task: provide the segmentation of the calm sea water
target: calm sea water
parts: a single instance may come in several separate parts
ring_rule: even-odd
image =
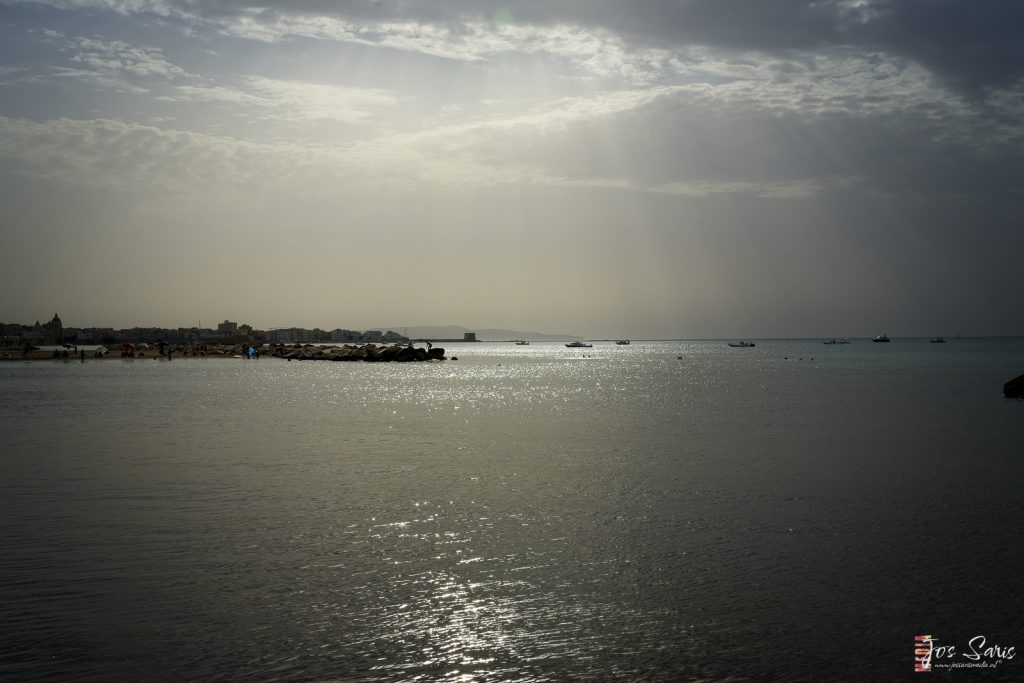
[[[952,340],[946,345],[899,339],[890,344],[763,341],[752,349],[731,349],[721,342],[602,344],[581,351],[556,344],[479,344],[450,347],[458,362],[402,364],[211,360],[0,363],[0,680],[312,681],[683,680],[887,680],[913,677],[913,636],[927,633],[962,650],[974,635],[1023,653],[992,671],[951,671],[952,676],[1024,679],[1024,619],[1019,587],[1024,570],[1024,402],[1002,399],[1001,384],[1024,371],[1024,340]]]

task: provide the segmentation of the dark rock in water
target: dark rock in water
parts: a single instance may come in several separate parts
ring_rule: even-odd
[[[302,345],[274,347],[271,352],[274,356],[291,360],[317,360],[383,362],[419,362],[435,360],[445,360],[444,349],[440,348],[427,350],[422,348],[409,346],[380,346],[369,344],[361,346],[347,345],[341,346],[322,346]]]
[[[397,352],[393,354],[392,360],[399,362],[410,362],[419,360],[418,356],[422,349],[410,347],[406,347],[404,348],[399,348]]]
[[[1020,398],[1024,397],[1024,373],[1004,384],[1003,390],[1005,398]]]

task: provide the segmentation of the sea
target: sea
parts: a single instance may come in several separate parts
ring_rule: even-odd
[[[0,361],[0,681],[825,681],[928,680],[918,664],[949,680],[1024,680],[1024,401],[1003,398],[1002,384],[1024,372],[1024,338],[824,344],[819,340],[757,340],[754,348],[730,348],[724,341],[598,342],[584,350],[553,343],[462,343],[449,346],[445,362],[399,364],[232,359]]]

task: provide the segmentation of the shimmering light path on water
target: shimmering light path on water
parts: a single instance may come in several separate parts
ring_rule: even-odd
[[[0,548],[0,680],[530,680],[691,679],[774,680],[893,678],[912,672],[912,638],[922,632],[957,641],[979,633],[1024,650],[1018,583],[1024,564],[1022,469],[1024,404],[1001,398],[1001,383],[1024,370],[1024,341],[963,340],[937,348],[917,339],[887,345],[765,341],[753,349],[732,349],[719,342],[599,344],[588,350],[557,345],[457,345],[458,362],[407,364],[210,360],[0,363]]]

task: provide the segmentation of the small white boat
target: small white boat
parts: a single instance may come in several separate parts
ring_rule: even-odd
[[[946,343],[946,340],[942,337],[938,337],[931,339],[929,343]]]
[[[877,336],[871,341],[878,343],[887,343],[891,340],[884,334]]]
[[[731,347],[746,348],[751,347],[755,347],[755,343],[748,341],[739,341],[737,342],[730,342],[727,344]]]
[[[516,345],[530,345],[530,342],[526,340],[520,340],[515,342]]]
[[[573,348],[592,348],[592,345],[585,343],[581,341],[576,341],[569,343],[565,344],[566,347]]]

